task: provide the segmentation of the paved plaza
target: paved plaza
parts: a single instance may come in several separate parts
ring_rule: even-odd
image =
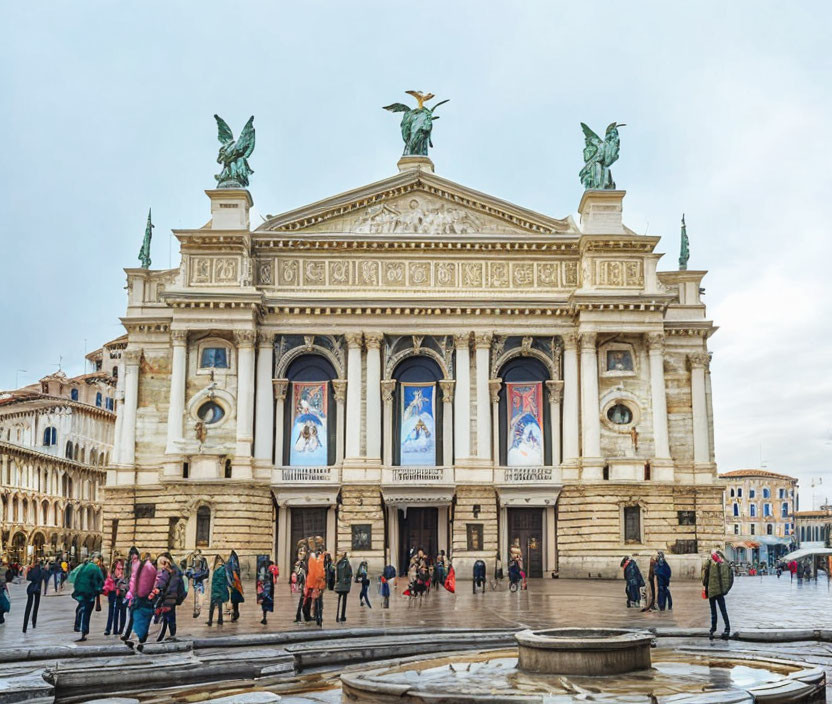
[[[470,582],[459,581],[455,596],[441,588],[420,600],[393,595],[389,610],[382,609],[380,596],[372,594],[373,609],[358,606],[358,589],[351,591],[346,624],[335,624],[335,593],[326,592],[324,623],[326,629],[369,627],[433,627],[490,628],[585,626],[708,628],[709,622],[708,602],[702,599],[699,583],[681,580],[672,584],[673,612],[648,612],[626,608],[623,581],[600,580],[530,580],[527,592],[510,593],[504,584],[500,590],[473,595]],[[765,628],[832,628],[832,585],[825,579],[800,583],[784,575],[780,577],[738,577],[727,601],[732,629]],[[241,619],[233,624],[227,617],[223,626],[206,626],[207,608],[198,619],[192,618],[191,598],[178,609],[178,636],[182,638],[264,633],[299,629],[314,630],[317,626],[293,624],[298,597],[290,595],[285,581],[277,584],[276,607],[266,626],[260,624],[261,613],[254,599],[254,583],[245,583],[247,601],[241,605]],[[78,636],[72,630],[75,603],[70,596],[70,584],[56,596],[51,589],[41,600],[38,627],[23,634],[21,630],[25,600],[25,585],[12,585],[12,609],[0,631],[0,647],[69,644]],[[93,612],[89,645],[119,642],[103,635],[106,623],[106,599],[100,612]],[[156,626],[150,636],[155,638]]]

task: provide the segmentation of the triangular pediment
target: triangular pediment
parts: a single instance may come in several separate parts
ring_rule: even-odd
[[[271,216],[256,230],[264,232],[352,233],[359,235],[415,234],[420,235],[512,234],[554,234],[569,235],[580,234],[570,218],[558,219],[549,217],[468,188],[420,169],[411,169],[384,180],[279,215]]]

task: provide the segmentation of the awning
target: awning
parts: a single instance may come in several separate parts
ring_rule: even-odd
[[[828,548],[803,548],[792,552],[784,556],[782,559],[786,561],[797,560],[814,556],[832,556],[832,549]]]
[[[748,540],[744,541],[737,541],[729,542],[728,544],[735,549],[738,548],[754,549],[760,547],[760,543],[753,541]]]

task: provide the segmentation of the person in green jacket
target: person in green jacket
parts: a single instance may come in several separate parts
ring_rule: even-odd
[[[90,628],[90,616],[94,606],[96,597],[102,591],[104,582],[100,566],[100,555],[95,554],[93,559],[89,559],[76,571],[72,596],[77,602],[74,631],[82,633],[77,642],[86,641]]]
[[[214,562],[211,579],[210,600],[208,626],[212,625],[214,610],[217,609],[218,613],[217,624],[222,626],[223,620],[223,605],[230,599],[229,590],[224,560],[220,555],[216,555]]]
[[[336,622],[346,622],[346,607],[348,594],[351,588],[353,572],[347,553],[345,551],[335,567],[335,578],[334,589],[338,596],[338,601],[336,609]]]
[[[705,591],[705,595],[709,601],[711,616],[711,623],[709,638],[713,640],[717,625],[717,605],[721,613],[724,624],[724,631],[720,638],[728,640],[730,636],[730,625],[724,598],[733,585],[733,572],[721,550],[715,549],[703,565],[702,576],[702,583]]]

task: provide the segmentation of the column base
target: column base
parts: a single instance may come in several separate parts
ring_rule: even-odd
[[[675,482],[675,468],[673,460],[669,458],[654,458],[650,460],[651,470],[651,478],[653,481],[666,482]]]
[[[242,457],[236,457],[232,460],[231,475],[231,479],[240,479],[244,480],[249,479],[253,479],[254,475],[253,471],[252,460],[251,456],[244,456]]]
[[[585,481],[604,481],[603,472],[605,462],[604,458],[589,457],[585,457],[580,459],[581,471],[581,479]]]

